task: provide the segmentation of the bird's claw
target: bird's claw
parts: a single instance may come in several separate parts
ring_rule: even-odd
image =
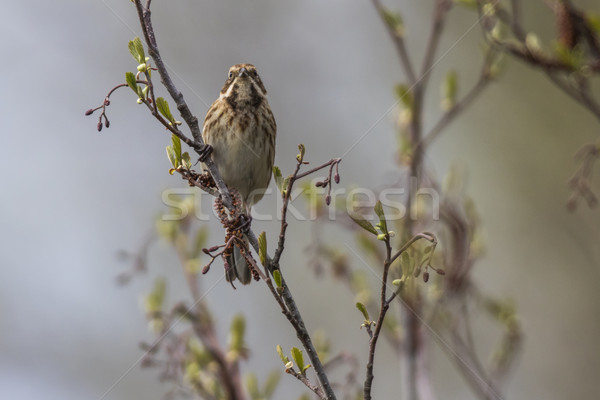
[[[213,150],[213,147],[210,145],[205,143],[196,147],[196,151],[199,156],[198,162],[203,162],[209,157]]]
[[[245,215],[245,214],[241,216],[241,222],[239,226],[239,228],[242,232],[246,234],[247,233],[250,231],[252,218],[250,215]]]

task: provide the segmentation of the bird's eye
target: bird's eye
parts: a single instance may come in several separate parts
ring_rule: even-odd
[[[229,80],[230,79],[233,78],[233,73],[231,70],[228,75]]]

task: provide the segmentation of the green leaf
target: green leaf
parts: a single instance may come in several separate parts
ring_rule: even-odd
[[[272,170],[273,170],[274,179],[279,191],[282,192],[283,182],[283,180],[280,168],[276,166],[273,166]]]
[[[259,251],[259,256],[261,264],[266,267],[267,265],[267,244],[266,233],[262,231],[258,237]]]
[[[145,99],[146,97],[147,91],[147,87],[141,88],[143,87],[137,86],[138,104],[140,104],[142,103],[142,99]]]
[[[196,382],[198,377],[201,375],[200,368],[198,364],[194,362],[191,362],[186,365],[185,369],[184,380],[192,384]]]
[[[471,9],[477,10],[477,0],[454,0],[454,2],[461,6]]]
[[[184,152],[182,155],[182,160],[184,165],[188,170],[191,169],[192,165],[191,159],[189,154],[188,152]]]
[[[139,62],[141,63],[145,63],[145,55],[144,48],[142,44],[141,39],[138,37],[137,37],[133,40],[139,56]]]
[[[138,88],[135,74],[132,72],[126,72],[126,81],[128,86],[137,94],[138,94]]]
[[[139,37],[135,37],[132,41],[129,41],[128,46],[130,52],[133,57],[139,64],[144,63],[145,63],[145,58],[144,49],[141,41]]]
[[[401,264],[406,266],[410,265],[411,259],[410,254],[409,256],[408,251],[404,251],[401,256]]]
[[[134,42],[135,39],[128,42],[128,48],[130,53],[135,60],[139,63],[139,55],[136,47],[134,43]]]
[[[289,175],[288,177],[284,178],[282,182],[282,186],[281,191],[282,194],[286,194],[285,193],[289,184],[289,182],[291,178]]]
[[[278,385],[281,375],[279,371],[280,370],[273,370],[268,376],[265,383],[264,390],[264,397],[268,399],[272,397],[274,392]]]
[[[245,385],[248,392],[252,400],[257,400],[261,398],[260,392],[259,389],[258,380],[255,374],[253,373],[248,373],[245,378]]]
[[[555,43],[555,52],[559,59],[565,64],[569,66],[574,69],[579,69],[584,64],[585,60],[585,54],[583,49],[581,45],[578,45],[573,48],[572,49],[568,47],[561,43]]]
[[[413,106],[413,94],[410,87],[404,84],[396,84],[395,89],[396,97],[401,101],[405,108],[412,110]]]
[[[301,371],[303,371],[305,366],[304,365],[303,355],[301,350],[296,347],[292,347],[291,352],[292,357],[294,361],[300,370]]]
[[[276,348],[276,350],[280,358],[284,364],[284,365],[288,363],[290,361],[288,357],[284,355],[284,354],[280,345],[277,345]]]
[[[161,311],[164,303],[166,292],[166,279],[160,277],[155,280],[153,289],[146,297],[145,305],[148,312],[157,312]]]
[[[374,210],[376,214],[379,218],[381,230],[383,234],[388,234],[387,222],[386,221],[384,212],[381,201],[377,201],[377,202],[374,207]]]
[[[176,164],[180,165],[181,163],[181,141],[179,137],[174,134],[172,134],[172,147],[176,157],[178,163]]]
[[[400,257],[400,263],[403,277],[411,275],[414,269],[415,260],[411,256],[408,251],[409,250],[405,250]]]
[[[296,157],[296,158],[298,162],[302,162],[304,157],[305,152],[305,148],[304,144],[299,144],[298,146],[299,150],[299,154]]]
[[[233,319],[230,328],[230,337],[229,346],[231,350],[239,350],[243,349],[244,345],[244,339],[245,329],[246,325],[244,316],[238,313]]]
[[[166,149],[168,157],[172,165],[175,169],[180,166],[177,160],[177,156],[175,152],[171,146],[167,146]]]
[[[591,13],[586,11],[585,15],[585,19],[589,27],[596,35],[600,35],[600,15]]]
[[[351,219],[357,224],[367,231],[373,233],[374,235],[378,235],[378,233],[374,226],[362,216],[360,214],[352,212],[347,213]]]
[[[442,85],[442,97],[441,106],[443,110],[448,111],[456,104],[456,100],[458,88],[458,79],[456,71],[450,70],[446,75],[445,79]]]
[[[277,269],[276,268],[273,272],[273,277],[277,288],[281,288],[282,286],[282,279],[280,271]]]
[[[162,97],[157,97],[156,102],[157,108],[162,115],[173,124],[175,123],[175,119],[171,113],[169,105],[167,101]]]
[[[364,304],[360,302],[357,302],[356,304],[356,308],[362,313],[365,319],[365,320],[369,321],[370,319],[368,312]]]
[[[401,14],[384,9],[382,12],[382,15],[385,22],[394,32],[397,36],[402,37],[404,34],[404,28],[403,19]]]

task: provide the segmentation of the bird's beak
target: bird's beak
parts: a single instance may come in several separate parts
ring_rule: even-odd
[[[247,70],[246,68],[242,67],[239,71],[238,76],[240,77],[244,77],[248,75]]]

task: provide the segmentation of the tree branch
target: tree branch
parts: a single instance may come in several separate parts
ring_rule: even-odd
[[[425,87],[427,84],[433,67],[434,59],[443,31],[445,23],[446,15],[452,6],[452,0],[436,0],[430,34],[426,47],[426,52],[424,57],[419,80],[418,85]]]
[[[490,71],[489,54],[485,61],[478,79],[476,83],[465,95],[462,99],[454,104],[436,123],[430,131],[426,134],[418,145],[418,147],[427,148],[458,115],[471,105],[476,98],[481,94],[491,81]]]
[[[135,0],[136,7],[149,54],[153,59],[160,75],[163,84],[176,104],[181,116],[188,126],[191,132],[195,142],[192,146],[196,151],[200,150],[204,144],[201,133],[197,117],[192,113],[184,99],[183,94],[176,88],[160,55],[151,19],[150,4],[149,0],[145,7],[141,4],[141,0]],[[212,159],[209,156],[204,162],[214,181],[223,199],[223,203],[228,209],[232,208],[231,196]]]
[[[403,68],[411,87],[418,81],[410,58],[407,52],[402,32],[397,31],[387,22],[386,13],[389,13],[381,4],[380,0],[372,0],[373,4],[378,12],[395,46]]]

